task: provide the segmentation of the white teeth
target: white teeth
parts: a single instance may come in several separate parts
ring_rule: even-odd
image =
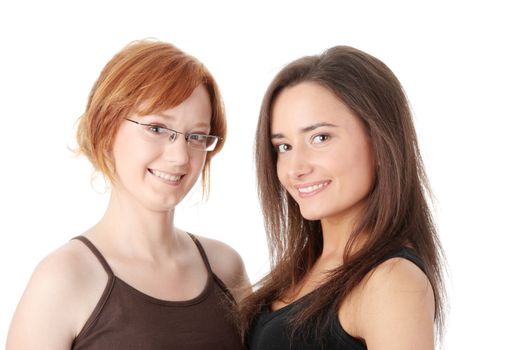
[[[157,170],[152,170],[152,173],[156,176],[163,179],[170,181],[176,181],[180,180],[181,176],[169,175],[171,174],[164,173]]]
[[[325,183],[313,185],[306,187],[298,188],[299,192],[302,193],[308,193],[316,190],[321,188],[322,187],[326,186],[329,182],[325,182]]]

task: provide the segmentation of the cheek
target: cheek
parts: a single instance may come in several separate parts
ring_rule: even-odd
[[[281,184],[286,187],[286,176],[285,162],[283,162],[281,158],[278,158],[276,164],[276,171],[278,179]]]
[[[127,142],[128,140],[122,138],[115,141],[111,154],[112,158],[115,165],[115,169],[118,175],[122,176],[126,176],[137,173],[138,167],[147,167],[151,161],[159,156],[159,150],[146,144],[139,145],[135,142]]]
[[[190,157],[190,160],[191,168],[195,170],[196,176],[198,176],[202,171],[206,162],[206,155],[195,154]]]
[[[355,156],[355,161],[352,167],[347,170],[356,175],[356,184],[359,184],[360,190],[364,193],[368,193],[371,191],[373,184],[375,180],[375,169],[373,160],[369,152],[364,151]]]

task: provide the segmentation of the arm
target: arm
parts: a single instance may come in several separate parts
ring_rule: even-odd
[[[69,242],[64,246],[46,257],[35,269],[13,316],[7,338],[6,349],[11,350],[39,349],[44,350],[70,350],[75,337],[80,331],[92,311],[106,284],[107,276],[103,270],[96,261],[79,242]]]
[[[358,293],[358,307],[341,311],[340,315],[347,315],[351,312],[356,312],[354,329],[359,337],[364,339],[369,350],[429,350],[434,349],[434,297],[432,288],[425,274],[415,265],[406,259],[394,258],[385,262],[372,272]],[[352,326],[343,322],[346,318],[342,316],[343,329],[347,330]],[[343,303],[342,308],[348,305],[348,303]]]
[[[68,298],[66,289],[64,285],[64,281],[61,277],[61,266],[56,256],[49,256],[38,265],[35,270],[18,305],[12,320],[8,334],[6,350],[18,350],[29,349],[70,349],[74,337],[71,316],[63,302]]]

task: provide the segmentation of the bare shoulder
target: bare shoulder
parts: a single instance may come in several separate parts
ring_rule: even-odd
[[[89,272],[94,267],[93,262],[92,253],[86,248],[84,244],[77,240],[73,240],[68,242],[44,258],[37,266],[33,274],[33,277],[38,277],[43,274],[46,277],[57,277],[57,279],[70,286],[82,281],[82,280],[89,276],[82,276],[83,273]]]
[[[429,294],[433,296],[432,288],[426,274],[416,265],[412,262],[403,258],[397,257],[385,261],[370,273],[369,277],[365,284],[365,288],[368,292],[378,293],[390,293],[400,291],[415,293]]]
[[[367,276],[358,288],[354,296],[356,302],[351,309],[346,311],[355,313],[353,319],[357,324],[354,329],[358,329],[358,336],[364,339],[370,349],[434,349],[434,296],[432,287],[426,275],[420,268],[410,261],[402,258],[392,258],[382,263]],[[343,303],[343,306],[351,303]]]
[[[84,291],[90,284],[94,282],[94,277],[101,277],[105,275],[103,268],[90,250],[81,242],[77,240],[72,240],[67,243],[50,254],[41,261],[34,270],[29,286],[33,286],[39,288],[50,288],[56,291],[61,291],[67,296],[75,292],[72,296],[76,295],[76,292]]]
[[[77,241],[70,241],[47,256],[36,266],[14,314],[8,335],[7,349],[45,348],[66,349],[71,347],[71,343],[87,319],[90,307],[89,303],[105,284],[102,267],[97,267],[94,257],[89,256],[90,252]],[[31,333],[31,337],[26,336]]]
[[[250,283],[246,273],[244,263],[239,253],[230,246],[225,243],[218,240],[208,238],[200,236],[196,236],[201,243],[208,257],[212,270],[225,284],[237,300],[241,298],[250,291]]]

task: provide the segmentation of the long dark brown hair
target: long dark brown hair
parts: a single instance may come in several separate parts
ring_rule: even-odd
[[[302,217],[298,205],[279,182],[276,169],[277,156],[271,141],[271,114],[273,102],[283,89],[304,82],[313,82],[330,90],[363,121],[370,139],[376,165],[375,183],[367,199],[363,213],[346,246],[343,264],[329,274],[324,284],[308,296],[304,308],[296,312],[290,322],[292,334],[300,331],[314,337],[319,336],[327,326],[330,309],[339,307],[344,298],[379,264],[406,246],[413,248],[423,262],[426,274],[433,289],[435,300],[435,322],[437,333],[441,334],[443,324],[444,294],[442,267],[443,255],[428,203],[431,195],[419,150],[409,105],[401,84],[390,69],[382,62],[369,54],[348,46],[336,46],[317,56],[306,56],[290,63],[279,72],[267,89],[262,105],[257,128],[255,154],[259,196],[264,217],[272,268],[270,273],[259,282],[256,291],[241,303],[241,325],[246,332],[262,308],[281,298],[304,278],[322,252],[323,243],[321,221],[309,221]],[[357,248],[356,242],[366,242]]]

